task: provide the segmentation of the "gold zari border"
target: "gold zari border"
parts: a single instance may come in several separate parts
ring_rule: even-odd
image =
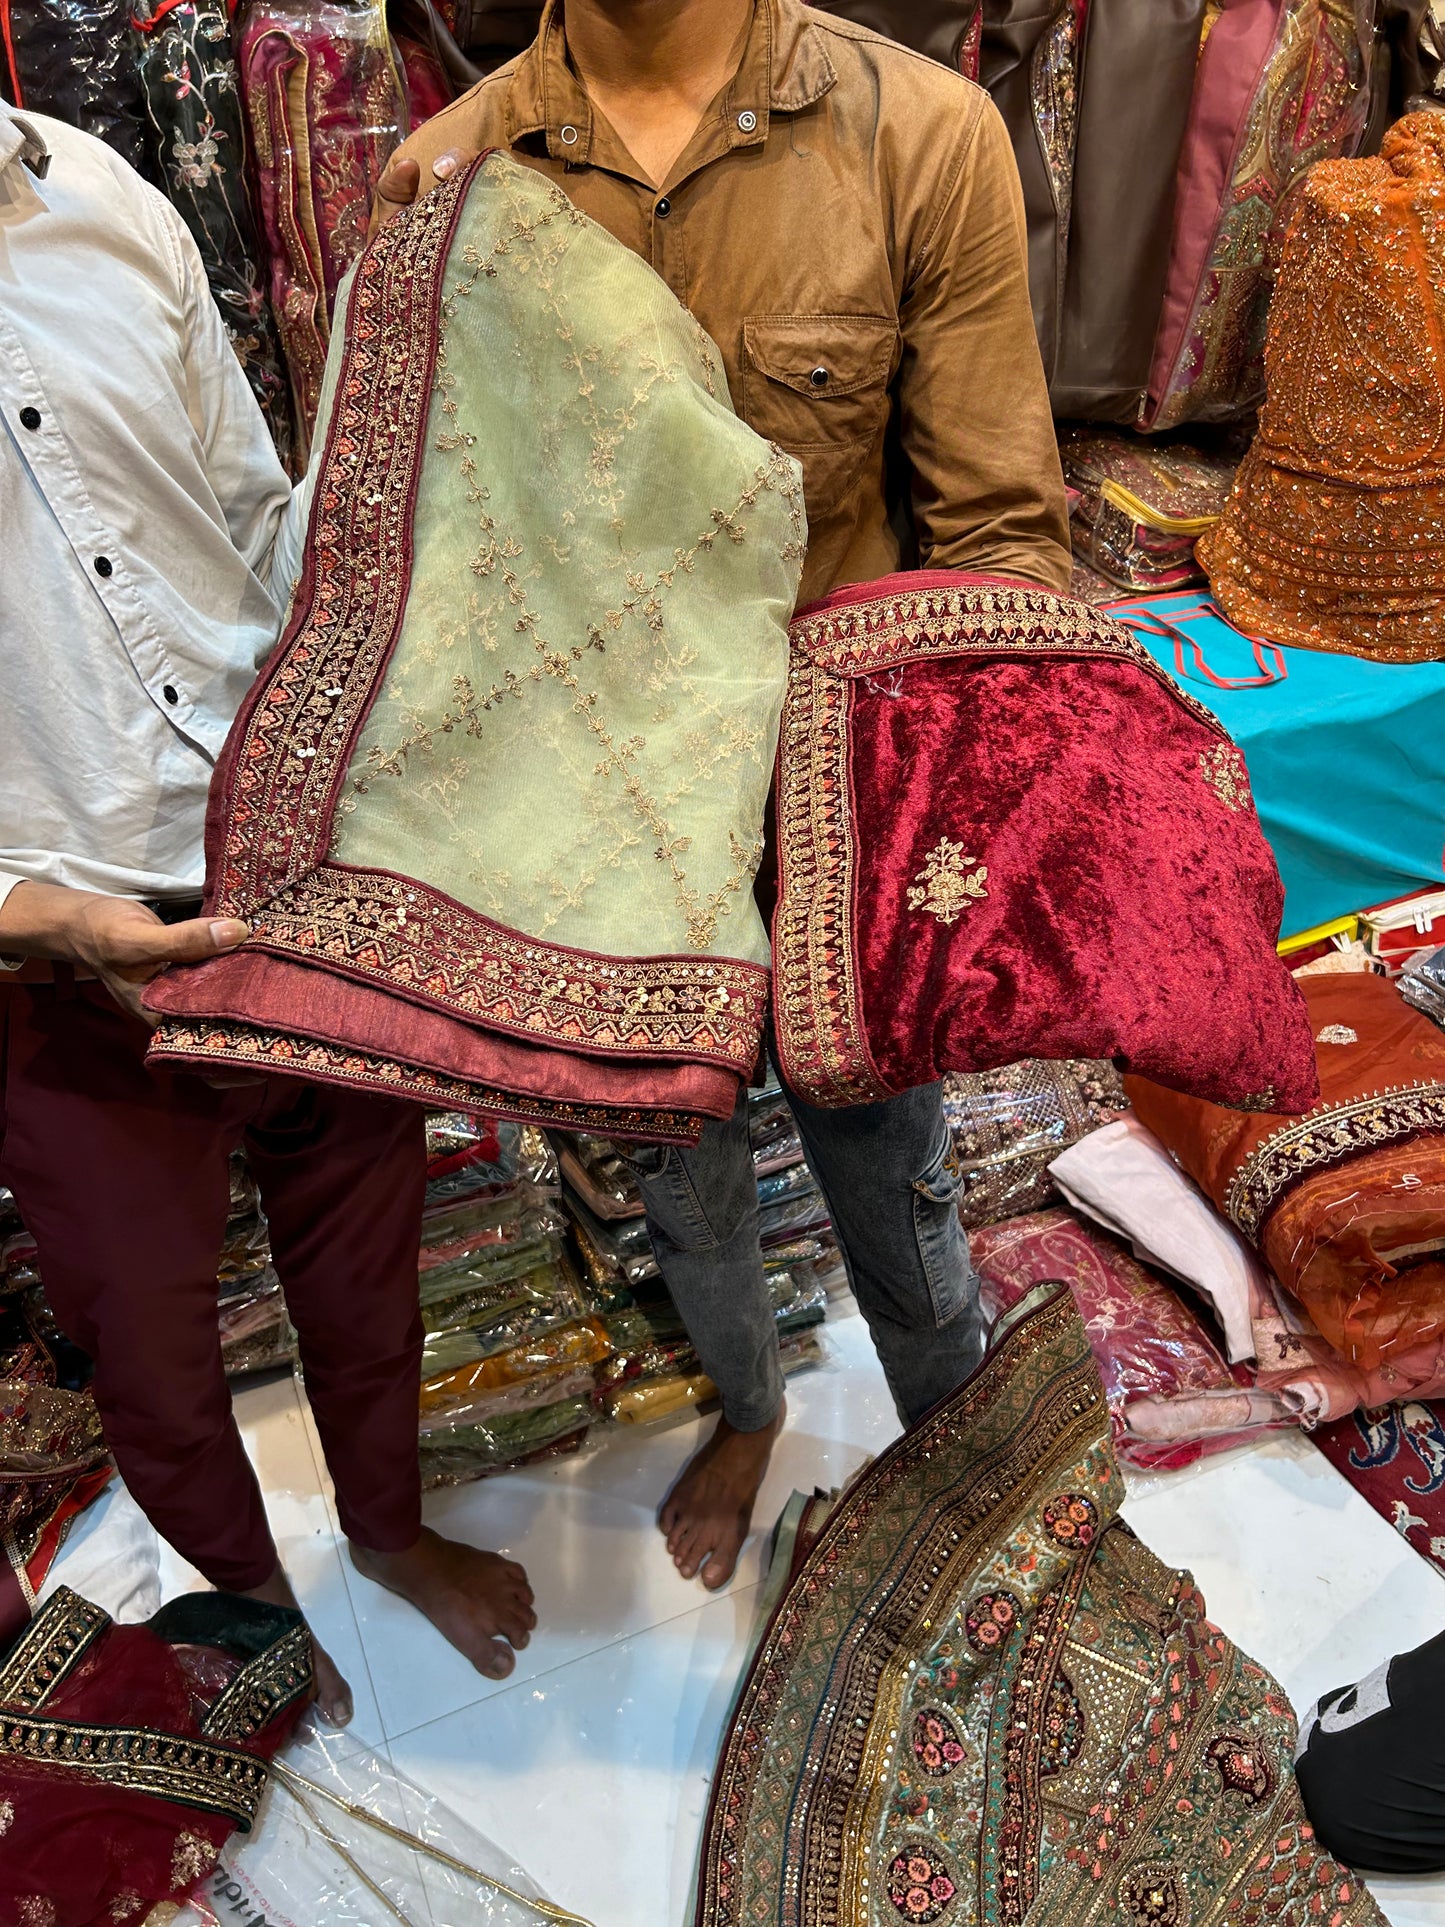
[[[298,1698],[309,1694],[314,1683],[314,1649],[310,1629],[303,1624],[290,1632],[241,1669],[214,1702],[201,1724],[202,1733],[210,1740],[239,1742],[251,1739]]]
[[[245,1831],[251,1827],[269,1776],[266,1762],[244,1751],[171,1737],[144,1729],[98,1726],[59,1720],[0,1718],[0,1757],[79,1774],[94,1781],[218,1815]]]
[[[1230,1182],[1223,1201],[1226,1214],[1250,1243],[1257,1243],[1269,1213],[1297,1184],[1334,1165],[1427,1132],[1445,1132],[1445,1082],[1391,1088],[1356,1098],[1345,1104],[1327,1105],[1288,1123],[1262,1141],[1246,1159]]]
[[[694,1114],[671,1110],[627,1109],[527,1096],[469,1079],[424,1069],[386,1057],[230,1020],[166,1019],[155,1030],[150,1055],[154,1061],[223,1064],[298,1073],[315,1080],[372,1089],[424,1103],[434,1108],[469,1110],[572,1131],[695,1144],[699,1122]]]
[[[27,1627],[0,1665],[0,1719],[8,1712],[26,1714],[41,1710],[57,1687],[79,1663],[97,1636],[111,1623],[105,1612],[65,1587],[60,1587]]]

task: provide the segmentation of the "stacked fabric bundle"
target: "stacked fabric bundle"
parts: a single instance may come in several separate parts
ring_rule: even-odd
[[[1238,455],[1179,442],[1149,443],[1119,431],[1074,429],[1060,435],[1060,451],[1073,505],[1071,528],[1075,556],[1123,593],[1144,594],[1181,590],[1205,582],[1204,570],[1195,557],[1194,542],[1216,523],[1223,511],[1238,462]]]
[[[1303,1118],[1239,1116],[1136,1079],[1125,1080],[1136,1112],[1249,1244],[1341,1358],[1395,1399],[1445,1390],[1445,1035],[1380,976],[1345,973],[1301,977],[1314,1031],[1323,1102]]]
[[[995,1071],[946,1077],[944,1106],[962,1179],[958,1208],[964,1225],[973,1228],[1036,1211],[1053,1200],[1056,1188],[1048,1166],[1063,1150],[1127,1110],[1128,1102],[1117,1072],[1108,1061],[1075,1060],[1060,1062],[1030,1060]]]
[[[294,1362],[297,1338],[288,1318],[279,1280],[271,1262],[269,1234],[256,1183],[240,1151],[232,1156],[230,1209],[218,1271],[219,1312],[223,1362],[228,1377],[237,1378]]]
[[[0,1249],[5,1255],[0,1278],[0,1651],[24,1627],[73,1520],[104,1490],[114,1474],[89,1386],[89,1362],[59,1334],[46,1304],[34,1262],[34,1249],[9,1192],[0,1188]]]
[[[628,1424],[658,1420],[715,1395],[663,1285],[646,1229],[641,1194],[620,1149],[606,1140],[584,1137],[555,1139],[564,1179],[563,1199],[591,1292],[610,1293],[617,1310],[605,1322],[614,1350],[597,1373],[606,1416]],[[760,1208],[760,1237],[786,1371],[796,1370],[820,1356],[815,1330],[824,1318],[829,1297],[846,1289],[846,1275],[825,1202],[805,1159],[794,1119],[775,1080],[750,1093],[750,1124]]]
[[[556,1158],[540,1132],[510,1124],[484,1125],[460,1114],[443,1114],[429,1119],[429,1174],[419,1262],[421,1307],[426,1334],[420,1396],[421,1458],[427,1485],[463,1482],[546,1451],[577,1447],[592,1424],[595,1369],[611,1352],[611,1340],[597,1312],[608,1300],[584,1289],[565,1249]]]

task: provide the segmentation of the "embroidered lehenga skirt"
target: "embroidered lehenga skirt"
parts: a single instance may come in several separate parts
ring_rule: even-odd
[[[697,1927],[1133,1927],[1383,1927],[1383,1917],[1358,1879],[1331,1860],[1313,1839],[1292,1774],[1296,1722],[1281,1688],[1211,1623],[1189,1574],[1165,1567],[1117,1517],[1122,1494],[1102,1387],[1068,1290],[1043,1285],[1009,1316],[979,1372],[861,1473],[840,1499],[793,1500],[781,1527],[757,1645],[729,1723],[713,1781],[698,1873]]]
[[[768,938],[753,898],[805,532],[798,467],[735,418],[715,348],[654,272],[534,173],[495,155],[463,172],[377,236],[359,263],[330,359],[305,566],[282,642],[234,727],[214,784],[208,832],[209,913],[248,919],[254,934],[242,949],[154,984],[159,1061],[285,1070],[438,1103],[657,1139],[694,1137],[704,1116],[728,1116],[758,1053],[768,980]]]

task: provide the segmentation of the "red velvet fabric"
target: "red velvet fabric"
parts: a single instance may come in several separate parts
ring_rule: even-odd
[[[313,1686],[310,1638],[298,1613],[223,1594],[184,1595],[143,1626],[115,1627],[96,1609],[63,1588],[0,1663],[0,1716],[8,1742],[0,1761],[0,1813],[6,1822],[0,1857],[0,1923],[20,1927],[139,1927],[157,1903],[182,1901],[238,1825],[247,1826],[264,1777],[252,1762],[271,1758],[290,1737]],[[245,1667],[248,1671],[245,1706],[221,1698]],[[66,1762],[76,1743],[103,1763],[87,1769]],[[115,1759],[121,1747],[140,1765],[129,1774]],[[171,1742],[191,1742],[194,1750],[172,1750]]]
[[[1275,952],[1284,894],[1253,808],[1242,758],[1220,727],[1103,614],[1071,599],[975,577],[929,571],[845,590],[797,617],[779,777],[780,897],[773,927],[779,1046],[787,1076],[815,1103],[851,1102],[1026,1058],[1110,1058],[1159,1082],[1231,1105],[1301,1112],[1319,1094],[1310,1029],[1301,995]]]

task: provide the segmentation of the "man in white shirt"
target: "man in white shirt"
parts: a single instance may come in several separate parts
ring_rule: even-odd
[[[17,115],[0,101],[0,996],[0,1171],[36,1240],[48,1298],[66,1333],[96,1359],[95,1393],[121,1474],[160,1532],[215,1585],[294,1604],[229,1405],[217,1330],[216,1266],[227,1210],[229,1153],[244,1140],[258,1177],[341,1517],[359,1570],[410,1599],[487,1674],[504,1677],[536,1621],[521,1568],[422,1529],[417,1464],[417,1394],[422,1336],[415,1271],[426,1152],[420,1110],[396,1101],[265,1078],[227,1087],[145,1071],[140,988],[168,962],[196,960],[241,942],[245,925],[199,918],[209,774],[238,706],[274,642],[298,557],[301,515],[210,296],[197,248],[174,210],[103,144],[48,118]],[[320,1669],[324,1710],[347,1717],[346,1688],[327,1661]]]

